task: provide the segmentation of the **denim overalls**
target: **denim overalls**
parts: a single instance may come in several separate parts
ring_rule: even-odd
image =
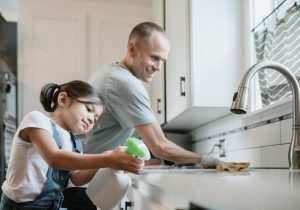
[[[65,188],[67,186],[70,175],[70,171],[56,169],[49,167],[47,173],[47,178],[42,190],[41,194],[39,194],[35,200],[29,202],[17,203],[10,199],[3,193],[1,200],[0,210],[59,210],[61,206],[63,200],[63,196],[62,192]],[[62,149],[62,143],[54,122],[51,121],[52,130],[53,132],[53,136],[56,142],[59,149]],[[82,145],[79,139],[78,141],[75,136],[71,133],[70,133],[73,145],[73,150],[78,153],[81,153],[82,149]]]

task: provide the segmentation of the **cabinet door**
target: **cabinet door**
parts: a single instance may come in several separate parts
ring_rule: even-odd
[[[150,88],[150,98],[153,111],[158,121],[161,125],[165,123],[165,71],[165,66],[163,66],[160,72],[157,72],[151,83]],[[164,22],[164,2],[160,0],[153,0],[153,21],[163,27],[164,27],[165,23]]]
[[[170,41],[171,47],[168,59],[166,63],[166,113],[167,122],[168,122],[181,113],[187,109],[190,105],[190,72],[189,35],[189,1],[177,0],[166,0],[165,9],[166,30]]]
[[[224,116],[230,114],[229,110],[232,98],[232,94],[239,82],[238,79],[244,64],[244,58],[243,27],[241,19],[243,2],[238,0],[223,0],[219,2],[208,0],[166,0],[166,6],[165,10],[166,20],[166,29],[170,38],[171,48],[166,71],[166,94],[167,123],[164,127],[165,130],[190,130],[196,127]]]
[[[131,206],[127,206],[127,210],[172,210],[169,208],[162,204],[157,202],[149,197],[148,197],[144,195],[145,193],[142,189],[138,189],[130,187],[128,191],[127,198],[127,202],[130,202]]]
[[[157,73],[153,79],[152,83],[151,84],[151,101],[152,109],[157,119],[157,120],[161,125],[165,123],[165,91],[164,83],[165,85],[164,74],[164,69],[162,69],[161,72]]]
[[[43,110],[39,102],[39,94],[42,86],[46,83],[52,82],[55,83],[62,83],[76,79],[85,80],[86,58],[86,41],[85,30],[86,26],[85,19],[85,15],[81,12],[76,11],[63,6],[56,8],[41,4],[26,4],[26,1],[20,1],[19,10],[20,8],[19,29],[20,36],[19,61],[19,89],[19,119],[23,118],[24,114],[32,110]]]

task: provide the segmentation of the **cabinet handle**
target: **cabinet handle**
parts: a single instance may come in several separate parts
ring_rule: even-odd
[[[157,99],[157,113],[160,114],[161,114],[160,103],[161,103],[161,99]]]
[[[134,207],[133,202],[129,201],[126,201],[125,204],[125,210],[128,210],[128,207],[133,207],[133,205]]]
[[[189,210],[205,210],[206,208],[199,206],[191,202],[189,204]]]
[[[180,79],[180,96],[186,96],[185,85],[185,77],[181,76]]]

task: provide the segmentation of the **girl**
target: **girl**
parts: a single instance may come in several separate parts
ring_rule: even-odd
[[[70,177],[72,183],[78,186],[87,183],[100,168],[110,167],[115,169],[128,171],[134,173],[140,173],[143,165],[143,161],[123,153],[120,148],[100,154],[81,154],[81,144],[72,133],[84,134],[91,130],[94,124],[100,117],[103,111],[103,97],[90,85],[82,81],[73,81],[60,85],[49,83],[42,88],[40,95],[40,101],[46,111],[51,113],[49,117],[37,111],[33,111],[27,114],[21,122],[13,140],[11,155],[5,182],[2,185],[3,194],[1,199],[0,210],[59,210],[63,198],[62,191],[66,186]]]

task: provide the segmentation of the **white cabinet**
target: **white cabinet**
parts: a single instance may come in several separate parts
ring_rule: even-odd
[[[168,124],[172,118],[173,119],[190,106],[190,88],[186,85],[190,83],[190,58],[189,19],[189,1],[175,0],[166,0],[165,12],[166,28],[167,33],[171,44],[170,51],[166,65],[166,101],[167,105],[166,110],[167,110],[166,115]]]
[[[18,2],[19,14],[18,31],[19,35],[18,51],[19,87],[19,119],[22,119],[25,114],[32,110],[43,110],[39,102],[39,93],[41,88],[44,84],[49,82],[60,83],[66,82],[74,79],[87,80],[93,71],[106,64],[121,60],[125,55],[127,44],[129,34],[134,25],[143,21],[147,21],[152,19],[152,1],[144,0],[127,0],[119,1],[101,0],[97,1],[87,0],[47,0],[43,1],[37,0],[21,0]]]
[[[153,81],[152,80],[150,87],[150,94],[152,109],[156,117],[158,122],[162,125],[165,123],[165,93],[164,89],[165,89],[164,83],[165,85],[164,78],[164,69],[162,69],[161,72],[154,76]]]
[[[159,73],[158,71],[150,84],[149,83],[149,88],[151,104],[152,109],[158,121],[161,125],[165,123],[165,72],[165,68],[163,67]],[[152,0],[153,2],[153,21],[161,26],[164,26],[164,1],[162,0]]]
[[[137,183],[129,187],[124,204],[120,204],[123,206],[128,210],[172,210],[175,208],[172,208],[163,203],[160,202],[159,194],[157,194],[157,197],[153,196],[151,190],[149,192],[149,187],[143,183],[140,182],[136,180],[132,181]]]
[[[236,0],[210,1],[210,0],[166,0],[165,9],[166,30],[168,34],[171,44],[171,49],[167,63],[166,74],[166,112],[167,123],[164,127],[165,130],[179,129],[184,130],[190,130],[200,125],[214,120],[230,113],[229,109],[234,91],[239,82],[239,75],[243,66],[243,29],[241,20],[242,18],[242,1]]]

